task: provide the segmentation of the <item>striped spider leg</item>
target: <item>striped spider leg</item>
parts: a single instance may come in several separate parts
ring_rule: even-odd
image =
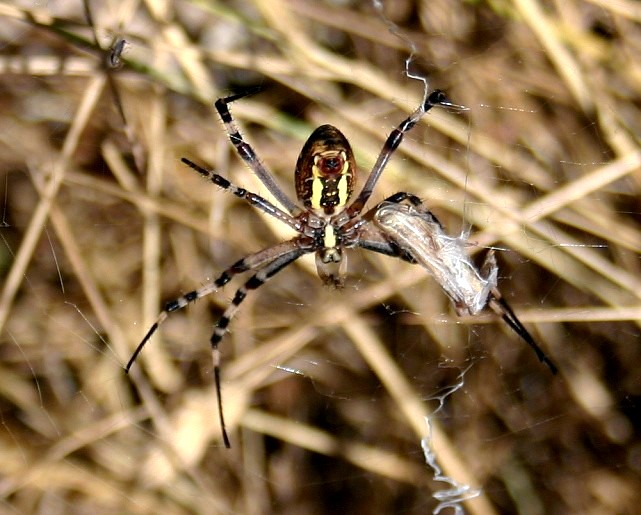
[[[242,137],[228,107],[230,103],[247,95],[239,94],[217,100],[215,106],[224,124],[230,140],[239,155],[284,209],[280,208],[258,195],[237,186],[213,171],[208,170],[185,158],[184,163],[218,186],[246,201],[258,209],[288,225],[299,234],[290,240],[271,246],[241,259],[222,272],[216,280],[167,303],[134,352],[124,370],[128,372],[144,347],[169,314],[185,307],[191,303],[218,290],[238,274],[249,272],[254,273],[236,292],[231,302],[218,321],[210,340],[212,352],[218,411],[224,445],[230,447],[222,406],[219,345],[231,320],[248,293],[262,286],[265,282],[304,254],[315,253],[318,274],[324,284],[338,288],[343,286],[346,264],[343,249],[359,246],[406,259],[410,258],[404,250],[384,242],[368,242],[371,220],[364,218],[361,213],[389,159],[402,141],[404,134],[413,128],[427,111],[436,105],[453,106],[442,91],[436,90],[427,96],[424,102],[389,135],[362,189],[356,199],[350,203],[357,171],[354,157],[348,139],[333,125],[322,125],[311,134],[301,150],[295,169],[295,188],[300,205],[290,200],[278,185],[274,177],[261,162],[253,149]]]
[[[539,360],[547,365],[555,375],[557,371],[557,367],[538,345],[497,289],[498,268],[493,249],[488,253],[480,272],[466,253],[466,239],[462,237],[453,237],[446,234],[442,225],[417,196],[402,192],[396,194],[382,202],[372,210],[374,224],[380,229],[388,240],[408,254],[413,261],[421,265],[432,275],[452,301],[458,315],[475,315],[488,306],[499,316],[533,349]]]

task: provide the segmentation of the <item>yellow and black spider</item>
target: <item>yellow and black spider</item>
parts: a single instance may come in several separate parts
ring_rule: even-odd
[[[219,345],[231,320],[249,291],[257,289],[278,272],[305,254],[315,253],[318,274],[326,285],[339,287],[343,286],[346,264],[342,249],[358,247],[423,265],[437,280],[455,303],[457,312],[475,314],[489,304],[537,353],[540,360],[546,362],[554,372],[555,368],[496,290],[496,264],[486,279],[480,276],[462,250],[455,255],[429,242],[441,244],[447,239],[438,220],[426,209],[419,209],[421,202],[416,196],[403,192],[396,193],[363,214],[364,209],[387,163],[407,132],[434,106],[454,106],[442,91],[436,90],[427,96],[422,104],[389,135],[362,189],[355,200],[351,201],[357,170],[352,150],[346,137],[333,125],[322,125],[311,134],[300,152],[295,171],[295,189],[302,207],[288,197],[259,159],[253,149],[242,137],[228,107],[230,103],[247,95],[239,94],[217,100],[215,106],[237,152],[279,203],[282,209],[260,196],[237,186],[218,174],[182,157],[183,162],[214,183],[293,228],[299,234],[287,241],[276,244],[244,257],[223,271],[216,280],[167,303],[136,349],[126,366],[128,372],[144,346],[170,313],[218,290],[240,273],[253,272],[252,276],[237,290],[231,302],[218,321],[210,340],[213,356],[215,385],[224,445],[230,447],[224,420],[221,398]],[[430,263],[441,264],[446,261],[448,265],[440,275]],[[391,206],[400,206],[391,212],[392,218],[384,216]],[[456,266],[464,267],[467,272],[461,276]],[[407,237],[411,232],[415,241]]]

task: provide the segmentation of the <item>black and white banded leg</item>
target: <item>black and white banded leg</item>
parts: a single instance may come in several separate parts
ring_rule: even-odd
[[[264,166],[251,146],[243,138],[236,123],[231,115],[228,105],[253,93],[249,92],[229,96],[219,99],[215,102],[215,106],[224,124],[230,140],[239,155],[257,176],[269,191],[288,212],[294,216],[298,215],[303,211],[284,192],[276,182],[274,177]]]
[[[359,195],[349,207],[347,211],[351,215],[356,213],[360,213],[371,196],[377,183],[389,160],[402,141],[406,133],[412,129],[429,110],[436,106],[448,106],[461,108],[450,101],[445,93],[440,90],[436,90],[429,94],[424,104],[420,106],[408,117],[399,124],[399,126],[392,131],[386,140],[382,149]]]
[[[215,386],[218,404],[219,419],[224,443],[227,448],[231,447],[226,428],[222,403],[220,368],[221,358],[219,348],[219,344],[223,338],[232,319],[249,292],[260,287],[281,270],[304,254],[310,251],[303,248],[296,248],[274,260],[262,268],[241,286],[236,292],[231,302],[219,319],[210,340],[214,370]]]
[[[243,188],[237,186],[222,176],[211,170],[206,169],[186,158],[181,158],[182,162],[208,179],[216,185],[226,190],[249,203],[267,214],[282,221],[297,231],[300,229],[300,223],[297,219],[280,209],[264,198]]]

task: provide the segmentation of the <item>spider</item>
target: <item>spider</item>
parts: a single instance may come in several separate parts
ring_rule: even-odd
[[[222,272],[216,280],[167,303],[134,352],[124,370],[128,372],[144,347],[169,314],[221,288],[237,275],[246,272],[254,273],[236,292],[231,302],[217,322],[210,340],[212,352],[218,413],[224,445],[230,447],[222,406],[219,345],[234,315],[249,292],[257,289],[273,276],[305,254],[315,253],[317,272],[324,284],[338,288],[343,287],[346,264],[343,249],[358,247],[414,263],[424,264],[416,247],[402,240],[403,231],[379,221],[383,208],[409,200],[412,205],[419,206],[420,200],[413,195],[402,192],[395,194],[368,211],[363,211],[387,163],[403,138],[431,108],[437,106],[456,107],[441,90],[436,90],[426,96],[422,104],[389,135],[365,183],[357,197],[351,201],[357,172],[354,156],[347,138],[333,125],[323,125],[314,130],[302,148],[295,168],[295,189],[301,206],[291,200],[277,184],[273,176],[260,161],[252,147],[243,139],[229,110],[229,104],[250,94],[241,93],[216,100],[215,106],[236,151],[283,208],[278,207],[262,197],[235,185],[220,175],[185,158],[181,161],[212,182],[294,229],[299,234],[289,240],[276,244],[244,257]],[[511,327],[535,349],[540,359],[545,356],[508,306],[501,314]],[[488,303],[504,308],[508,305],[499,296],[484,290],[476,308],[469,310],[475,314]]]

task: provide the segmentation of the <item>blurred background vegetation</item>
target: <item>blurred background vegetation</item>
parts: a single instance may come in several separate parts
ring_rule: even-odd
[[[635,1],[577,0],[397,0],[384,2],[384,19],[366,0],[91,1],[97,44],[80,0],[63,2],[0,2],[0,275],[0,496],[6,513],[425,513],[439,506],[432,494],[444,488],[426,464],[420,442],[429,432],[425,421],[451,386],[461,384],[432,418],[432,448],[445,473],[483,493],[464,504],[468,513],[635,513],[641,500],[640,466],[641,322],[640,210],[641,4]],[[165,302],[204,284],[242,256],[292,236],[285,227],[204,181],[178,161],[182,156],[211,167],[241,186],[267,194],[235,154],[213,107],[215,98],[260,87],[262,91],[231,106],[246,138],[292,196],[293,169],[302,144],[316,125],[332,122],[348,136],[364,176],[389,133],[421,100],[424,85],[405,76],[405,61],[412,45],[417,49],[410,69],[469,110],[434,109],[405,140],[385,172],[371,203],[402,189],[422,196],[453,235],[471,227],[471,253],[498,246],[501,291],[561,371],[555,377],[517,337],[490,315],[457,319],[447,298],[421,268],[363,251],[349,251],[349,280],[344,291],[325,290],[316,276],[312,259],[301,259],[247,299],[223,343],[223,396],[233,449],[221,447],[207,339],[240,280],[168,318],[127,377],[122,368]],[[117,68],[104,66],[116,37],[128,41]]]

